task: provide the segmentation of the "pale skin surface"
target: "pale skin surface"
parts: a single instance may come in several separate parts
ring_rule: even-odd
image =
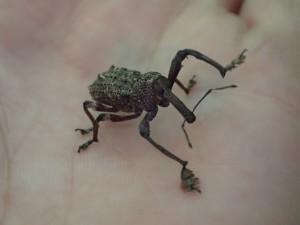
[[[0,207],[0,224],[164,224],[231,224],[249,224],[295,225],[300,223],[300,156],[299,152],[300,116],[300,88],[299,1],[273,1],[259,0],[245,1],[238,16],[230,12],[235,1],[165,1],[159,4],[148,1],[127,1],[123,3],[103,1],[20,1],[1,0],[0,5],[0,191],[2,201]],[[161,109],[151,125],[152,138],[180,157],[189,161],[188,168],[192,169],[201,180],[202,194],[181,192],[180,186],[180,165],[164,156],[139,136],[138,125],[141,118],[128,122],[114,124],[107,122],[100,124],[99,142],[94,144],[85,152],[77,154],[77,147],[91,137],[74,132],[74,128],[88,128],[91,124],[82,109],[82,101],[90,99],[87,87],[96,77],[97,73],[107,70],[111,64],[139,70],[143,72],[152,70],[167,74],[171,60],[177,50],[185,48],[191,48],[201,51],[224,65],[238,55],[244,48],[249,48],[246,63],[227,75],[223,81],[216,70],[192,57],[185,61],[179,79],[186,83],[193,74],[197,74],[197,84],[188,97],[175,85],[174,92],[191,108],[208,89],[235,83],[239,88],[215,92],[202,103],[196,112],[197,120],[193,125],[186,125],[194,147],[189,150],[180,127],[182,118],[174,108]]]

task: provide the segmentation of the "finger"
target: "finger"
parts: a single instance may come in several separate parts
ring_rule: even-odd
[[[228,11],[235,14],[239,14],[240,11],[242,7],[244,2],[246,1],[243,0],[223,0],[219,2],[223,7],[224,8]]]
[[[275,0],[271,1],[267,0],[252,0],[250,1],[245,1],[241,13],[242,17],[246,20],[249,26],[252,27],[263,25],[267,25],[273,28],[284,26],[286,25],[286,21],[294,22],[299,21],[300,2],[296,0],[287,1]]]

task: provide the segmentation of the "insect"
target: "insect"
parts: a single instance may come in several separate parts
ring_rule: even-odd
[[[175,82],[187,95],[196,82],[193,77],[186,88],[177,78],[182,66],[182,62],[186,57],[190,55],[209,64],[217,69],[224,79],[226,72],[234,69],[238,65],[244,63],[246,49],[235,59],[230,63],[224,67],[214,60],[195,50],[191,49],[185,49],[177,52],[171,63],[168,76],[167,78],[157,72],[148,72],[143,74],[137,71],[128,69],[111,66],[108,71],[99,74],[97,78],[89,87],[90,94],[94,101],[83,101],[83,109],[91,121],[93,126],[87,129],[75,129],[75,131],[80,131],[83,135],[93,131],[93,138],[78,147],[78,152],[85,150],[94,142],[98,142],[98,134],[99,122],[104,121],[120,122],[138,118],[144,110],[146,113],[139,125],[139,129],[140,135],[153,145],[158,150],[170,158],[178,162],[182,166],[181,177],[182,187],[184,191],[196,191],[200,193],[199,180],[192,171],[186,168],[188,162],[175,155],[152,139],[150,135],[150,122],[156,117],[158,110],[158,106],[164,107],[168,107],[170,103],[174,106],[183,117],[184,121],[182,126],[190,146],[190,142],[184,129],[185,122],[193,123],[197,117],[193,114],[195,109],[208,93],[198,102],[193,111],[190,111],[181,100],[172,93],[172,88]],[[95,119],[89,109],[102,112]],[[118,111],[128,113],[127,115],[117,115]],[[218,88],[223,89],[228,87]]]

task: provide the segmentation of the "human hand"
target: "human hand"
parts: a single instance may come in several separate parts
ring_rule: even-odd
[[[1,224],[216,224],[299,224],[299,174],[300,170],[299,145],[299,44],[299,1],[281,2],[245,1],[239,15],[232,14],[227,9],[235,9],[233,1],[164,1],[158,4],[147,1],[63,1],[55,4],[48,1],[9,1],[1,2],[0,26],[0,137],[1,181],[0,192],[3,200],[0,211]],[[137,130],[140,119],[116,124],[106,122],[100,123],[99,142],[94,144],[85,152],[77,154],[77,147],[90,138],[73,132],[76,127],[90,127],[90,122],[82,110],[82,102],[90,98],[87,87],[96,77],[97,73],[107,70],[111,64],[138,70],[142,72],[155,71],[167,74],[171,60],[177,51],[184,48],[194,48],[225,65],[245,48],[249,49],[245,63],[230,73],[222,80],[218,72],[209,66],[191,57],[183,62],[184,66],[178,78],[185,84],[196,73],[197,83],[188,96],[174,86],[174,92],[190,109],[208,89],[233,84],[239,85],[237,89],[214,92],[205,99],[196,110],[197,121],[186,127],[194,148],[189,150],[180,127],[183,118],[171,107],[159,110],[158,115],[151,124],[152,137],[159,143],[180,157],[189,161],[189,166],[201,180],[202,195],[180,191],[180,165],[164,156],[142,138]]]

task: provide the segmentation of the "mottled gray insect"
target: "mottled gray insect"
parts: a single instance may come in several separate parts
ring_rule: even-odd
[[[176,56],[172,59],[170,70],[167,78],[156,72],[149,72],[142,74],[137,71],[111,66],[109,70],[98,75],[98,77],[89,88],[90,93],[94,101],[85,101],[83,104],[83,109],[93,124],[93,128],[83,129],[75,129],[83,134],[93,131],[93,138],[78,147],[78,152],[86,149],[94,142],[98,142],[98,134],[99,122],[107,120],[114,122],[119,122],[134,119],[140,116],[143,111],[147,111],[139,126],[140,135],[144,138],[160,151],[167,156],[181,164],[183,168],[181,172],[182,188],[186,191],[198,191],[200,194],[199,182],[198,178],[194,176],[193,172],[186,168],[188,162],[181,159],[154,141],[150,136],[150,128],[149,124],[155,117],[158,111],[158,106],[167,107],[171,103],[179,112],[184,117],[183,130],[185,122],[193,123],[196,118],[193,112],[202,100],[213,90],[217,90],[235,86],[231,86],[209,90],[198,102],[192,112],[187,108],[184,103],[171,92],[174,82],[188,94],[190,90],[195,83],[194,76],[190,81],[187,88],[177,79],[178,74],[182,67],[182,62],[186,57],[190,55],[211,65],[218,70],[223,78],[227,72],[244,62],[246,49],[235,59],[230,63],[224,67],[217,62],[197,51],[190,49],[185,49],[177,52]],[[102,112],[95,119],[88,109]],[[133,113],[129,115],[116,115],[117,112]],[[189,145],[191,146],[186,133],[184,129]]]

